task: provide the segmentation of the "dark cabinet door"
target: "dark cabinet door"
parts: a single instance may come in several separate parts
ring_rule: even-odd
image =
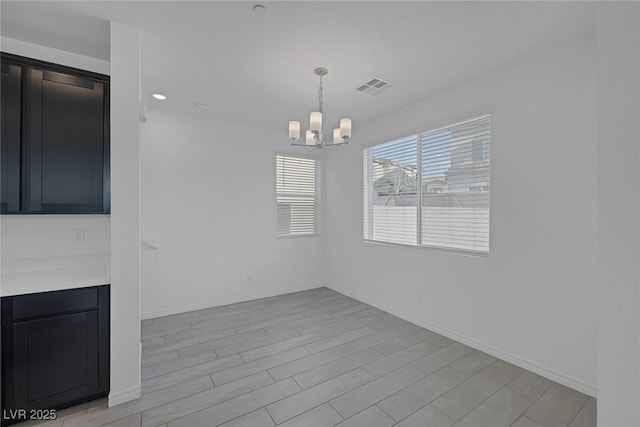
[[[87,78],[56,72],[29,68],[27,72],[27,78],[28,122],[25,127],[25,139],[27,158],[27,211],[45,213],[93,213],[106,211],[104,192],[106,157],[108,150],[108,135],[105,124],[107,94],[105,84]]]
[[[0,155],[1,165],[1,200],[0,209],[2,213],[15,213],[20,211],[21,150],[21,80],[22,68],[16,65],[2,63],[1,68],[1,138],[0,143],[1,151]]]
[[[1,308],[0,314],[2,332],[1,336],[0,425],[9,425],[24,420],[15,410],[46,409],[61,409],[108,395],[109,389],[109,344],[110,340],[109,327],[110,310],[109,295],[109,285],[4,297],[0,298]]]
[[[13,405],[17,408],[41,409],[57,407],[60,403],[79,400],[99,392],[98,343],[97,335],[98,325],[98,314],[96,310],[13,323],[13,344],[14,376]]]

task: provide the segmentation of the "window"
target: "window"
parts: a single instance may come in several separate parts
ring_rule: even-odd
[[[490,144],[490,115],[370,147],[364,150],[364,240],[418,246],[422,246],[489,254]]]
[[[316,160],[307,158],[276,154],[276,187],[277,219],[276,232],[278,237],[313,235],[317,233],[317,189],[318,165]]]

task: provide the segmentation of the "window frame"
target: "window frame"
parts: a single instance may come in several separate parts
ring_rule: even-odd
[[[430,245],[422,243],[422,164],[422,135],[454,127],[484,117],[489,117],[489,130],[490,136],[494,121],[494,107],[490,105],[472,111],[432,123],[427,126],[421,126],[416,131],[408,133],[403,136],[388,136],[375,142],[362,145],[363,158],[362,185],[362,207],[363,211],[361,227],[363,235],[363,243],[385,246],[415,248],[440,251],[441,252],[473,257],[488,258],[491,253],[491,245],[493,225],[491,214],[491,191],[488,191],[489,220],[488,225],[488,245],[487,251]],[[365,181],[364,165],[364,152],[371,152],[374,147],[390,142],[399,141],[415,137],[417,141],[416,152],[416,163],[417,175],[416,180],[421,191],[416,191],[417,204],[416,221],[416,244],[390,242],[366,237],[365,230],[365,212],[366,204],[370,203],[369,220],[369,235],[373,236],[372,210],[373,204],[365,200],[368,195],[365,189],[365,184],[373,182],[369,180]],[[489,156],[489,176],[488,181],[490,186],[492,181],[491,162]],[[491,150],[491,135],[489,141],[489,153]],[[371,161],[371,156],[366,160]]]
[[[283,151],[275,151],[273,159],[275,160],[274,169],[273,191],[275,196],[274,199],[274,211],[275,215],[274,228],[274,234],[277,239],[290,239],[310,237],[319,237],[321,223],[320,219],[321,187],[321,159],[317,157],[309,155],[301,155],[300,153]],[[284,234],[278,234],[278,188],[277,183],[278,175],[277,163],[280,156],[311,160],[315,161],[315,192],[313,197],[314,203],[314,233]]]

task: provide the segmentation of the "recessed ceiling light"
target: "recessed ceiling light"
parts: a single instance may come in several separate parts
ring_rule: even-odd
[[[155,93],[151,95],[156,99],[159,100],[165,100],[168,98],[164,95],[159,93]]]

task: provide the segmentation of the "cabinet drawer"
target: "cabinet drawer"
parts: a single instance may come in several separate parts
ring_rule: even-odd
[[[98,288],[94,287],[90,288],[85,288],[50,292],[17,296],[13,298],[12,304],[14,321],[30,318],[65,313],[93,310],[98,308]]]

